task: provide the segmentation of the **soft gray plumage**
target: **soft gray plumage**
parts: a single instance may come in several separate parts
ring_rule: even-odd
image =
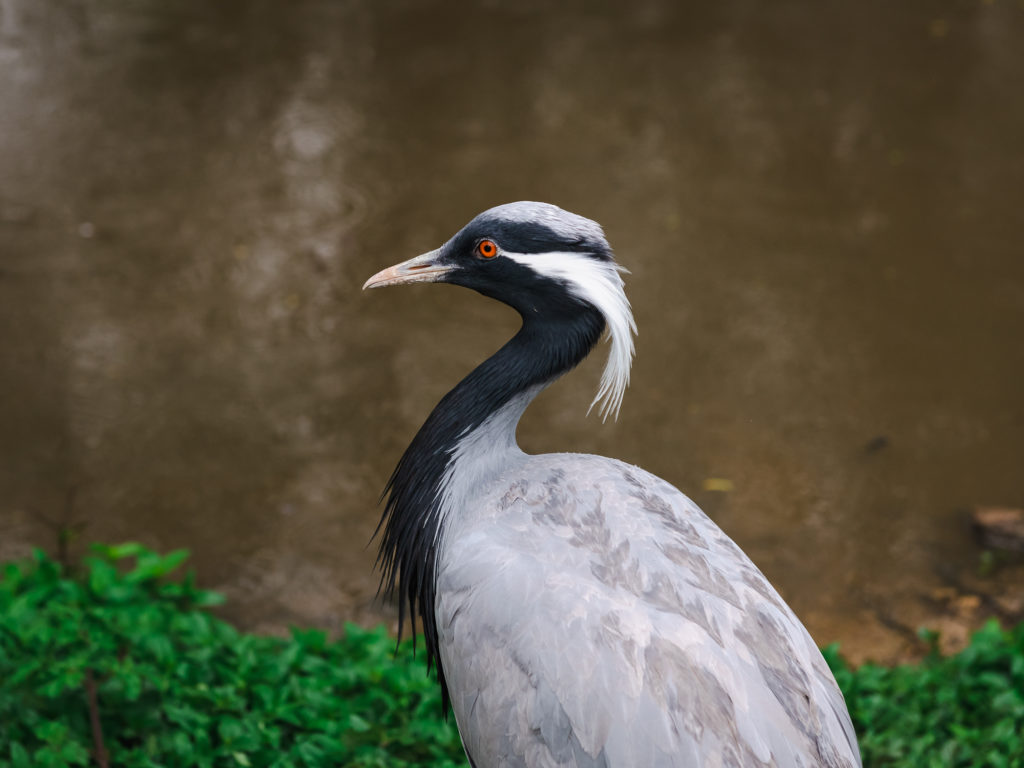
[[[861,765],[856,740],[841,692],[808,632],[752,562],[694,503],[667,482],[614,459],[578,454],[525,455],[516,445],[515,430],[523,410],[552,377],[516,387],[481,418],[459,427],[445,445],[442,476],[437,480],[436,527],[427,557],[432,558],[433,617],[441,666],[467,753],[477,768],[653,768],[691,766],[755,766],[852,768]],[[428,259],[441,280],[454,270],[490,269],[458,261],[459,238],[478,231],[503,243],[518,243],[516,225],[531,223],[534,210],[518,205],[485,213]],[[571,268],[579,259],[557,243],[529,254],[508,246],[509,274],[522,281],[521,266],[586,298],[594,274],[572,283]],[[613,333],[628,333],[632,317],[608,318],[608,312],[629,312],[623,295],[620,303],[604,297],[595,300]],[[434,411],[459,413],[461,399],[475,396],[465,381]],[[372,278],[367,285],[425,281],[421,272],[402,280],[394,268]],[[519,361],[514,341],[494,359],[506,367]],[[545,226],[557,234],[558,208],[547,206]],[[461,278],[469,286],[505,300],[497,289]],[[604,262],[587,268],[615,270],[605,243]],[[523,309],[525,328],[534,321]]]
[[[471,477],[452,514],[441,547],[437,594],[441,654],[456,715],[468,751],[481,766],[739,766],[859,766],[856,743],[842,696],[814,641],[760,572],[729,538],[679,491],[643,470],[603,457],[567,454],[527,456],[514,447],[509,420],[500,418],[480,429],[475,442],[501,447],[459,463],[450,483],[461,489],[460,474]]]

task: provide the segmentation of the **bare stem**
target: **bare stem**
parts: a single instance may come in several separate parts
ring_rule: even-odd
[[[100,718],[96,684],[91,669],[86,669],[85,685],[94,744],[94,756],[100,768],[109,768],[108,756],[104,742]]]

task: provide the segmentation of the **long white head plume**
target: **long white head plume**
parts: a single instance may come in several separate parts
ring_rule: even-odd
[[[629,271],[611,261],[602,260],[577,252],[560,251],[534,254],[502,253],[512,259],[540,274],[562,282],[575,295],[595,306],[605,318],[610,346],[609,355],[597,394],[590,407],[597,405],[603,421],[610,415],[616,419],[628,384],[634,349],[633,336],[638,332],[620,273]]]

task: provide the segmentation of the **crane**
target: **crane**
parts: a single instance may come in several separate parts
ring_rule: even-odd
[[[743,551],[682,492],[646,471],[611,458],[569,453],[527,455],[516,444],[516,427],[526,407],[540,391],[581,362],[607,331],[610,351],[595,400],[601,414],[617,416],[630,373],[636,329],[618,264],[599,224],[548,203],[519,202],[496,206],[476,216],[441,247],[383,270],[367,280],[364,288],[434,282],[464,286],[509,305],[523,317],[519,332],[443,397],[402,455],[386,487],[378,557],[383,590],[399,595],[399,635],[406,613],[422,621],[428,662],[436,668],[445,705],[449,700],[472,768],[664,768],[686,766],[854,767],[861,764],[854,730],[841,692],[806,628]]]

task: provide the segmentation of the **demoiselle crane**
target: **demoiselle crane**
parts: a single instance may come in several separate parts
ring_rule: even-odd
[[[685,494],[641,469],[610,458],[576,454],[527,455],[518,448],[514,433],[524,409],[541,390],[582,361],[607,329],[611,349],[595,401],[604,416],[617,414],[629,378],[635,325],[614,256],[599,224],[549,204],[521,201],[483,211],[440,248],[379,272],[363,288],[435,281],[465,286],[514,307],[523,318],[520,331],[441,400],[403,454],[387,486],[379,555],[383,588],[399,594],[400,625],[405,609],[422,620],[429,662],[436,666],[445,702],[450,700],[470,763],[476,768],[518,767],[653,768],[685,766],[860,766],[856,737],[841,692],[809,633],[750,559]]]

